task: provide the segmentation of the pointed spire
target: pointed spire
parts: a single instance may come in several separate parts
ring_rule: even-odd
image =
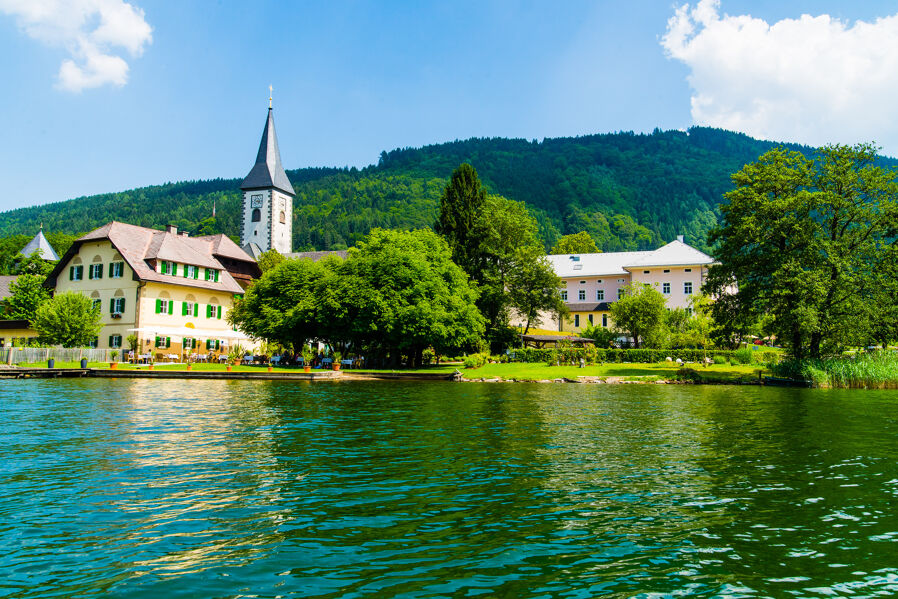
[[[18,252],[27,257],[38,251],[44,260],[53,261],[59,260],[59,257],[43,233],[41,223],[41,228],[32,240]]]
[[[273,111],[270,105],[267,118],[263,132],[255,164],[240,186],[242,190],[274,188],[293,197],[295,193],[282,165],[277,140],[273,118]]]

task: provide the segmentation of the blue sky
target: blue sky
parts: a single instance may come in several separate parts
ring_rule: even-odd
[[[478,136],[541,138],[623,130],[685,128],[695,123],[741,130],[756,136],[815,144],[876,140],[888,154],[898,154],[893,98],[898,94],[898,18],[895,3],[726,1],[683,4],[669,1],[519,2],[213,2],[145,0],[0,0],[0,70],[4,83],[0,101],[0,170],[7,188],[0,201],[1,210],[169,181],[244,176],[252,165],[265,116],[269,83],[274,86],[275,114],[282,156],[287,167],[374,164],[381,150]]]

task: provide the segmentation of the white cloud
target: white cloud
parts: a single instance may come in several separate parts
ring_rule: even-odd
[[[62,89],[75,92],[108,84],[122,86],[127,82],[129,65],[121,55],[124,51],[134,57],[141,55],[145,46],[152,42],[152,29],[146,21],[144,11],[121,0],[0,0],[0,12],[13,16],[22,30],[31,37],[49,45],[64,47],[71,56],[60,65],[58,84]]]
[[[894,119],[895,99],[898,95],[898,15],[880,18],[871,23],[860,21],[850,24],[828,15],[812,16],[806,15],[769,24],[764,20],[747,15],[736,16],[720,15],[719,0],[701,0],[695,5],[680,6],[670,19],[661,43],[668,55],[685,63],[691,70],[688,80],[692,88],[691,111],[695,123],[745,132],[756,137],[816,145],[876,141],[890,154],[898,154],[898,119]]]

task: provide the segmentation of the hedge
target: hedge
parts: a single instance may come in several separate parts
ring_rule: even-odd
[[[742,356],[733,356],[736,352],[728,350],[675,349],[605,349],[590,347],[582,348],[562,347],[541,349],[527,348],[513,350],[509,355],[509,361],[532,363],[572,363],[578,363],[582,357],[587,363],[653,363],[664,362],[669,357],[674,361],[679,358],[684,362],[701,362],[706,356],[718,362],[733,361],[739,363]],[[766,363],[777,359],[777,353],[768,351],[753,351],[754,363]]]

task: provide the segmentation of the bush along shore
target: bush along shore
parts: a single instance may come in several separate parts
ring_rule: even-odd
[[[890,351],[876,351],[867,353],[861,353],[850,356],[843,356],[820,359],[808,359],[799,361],[787,360],[770,366],[774,375],[791,379],[808,381],[812,386],[821,388],[898,389],[898,352]]]

